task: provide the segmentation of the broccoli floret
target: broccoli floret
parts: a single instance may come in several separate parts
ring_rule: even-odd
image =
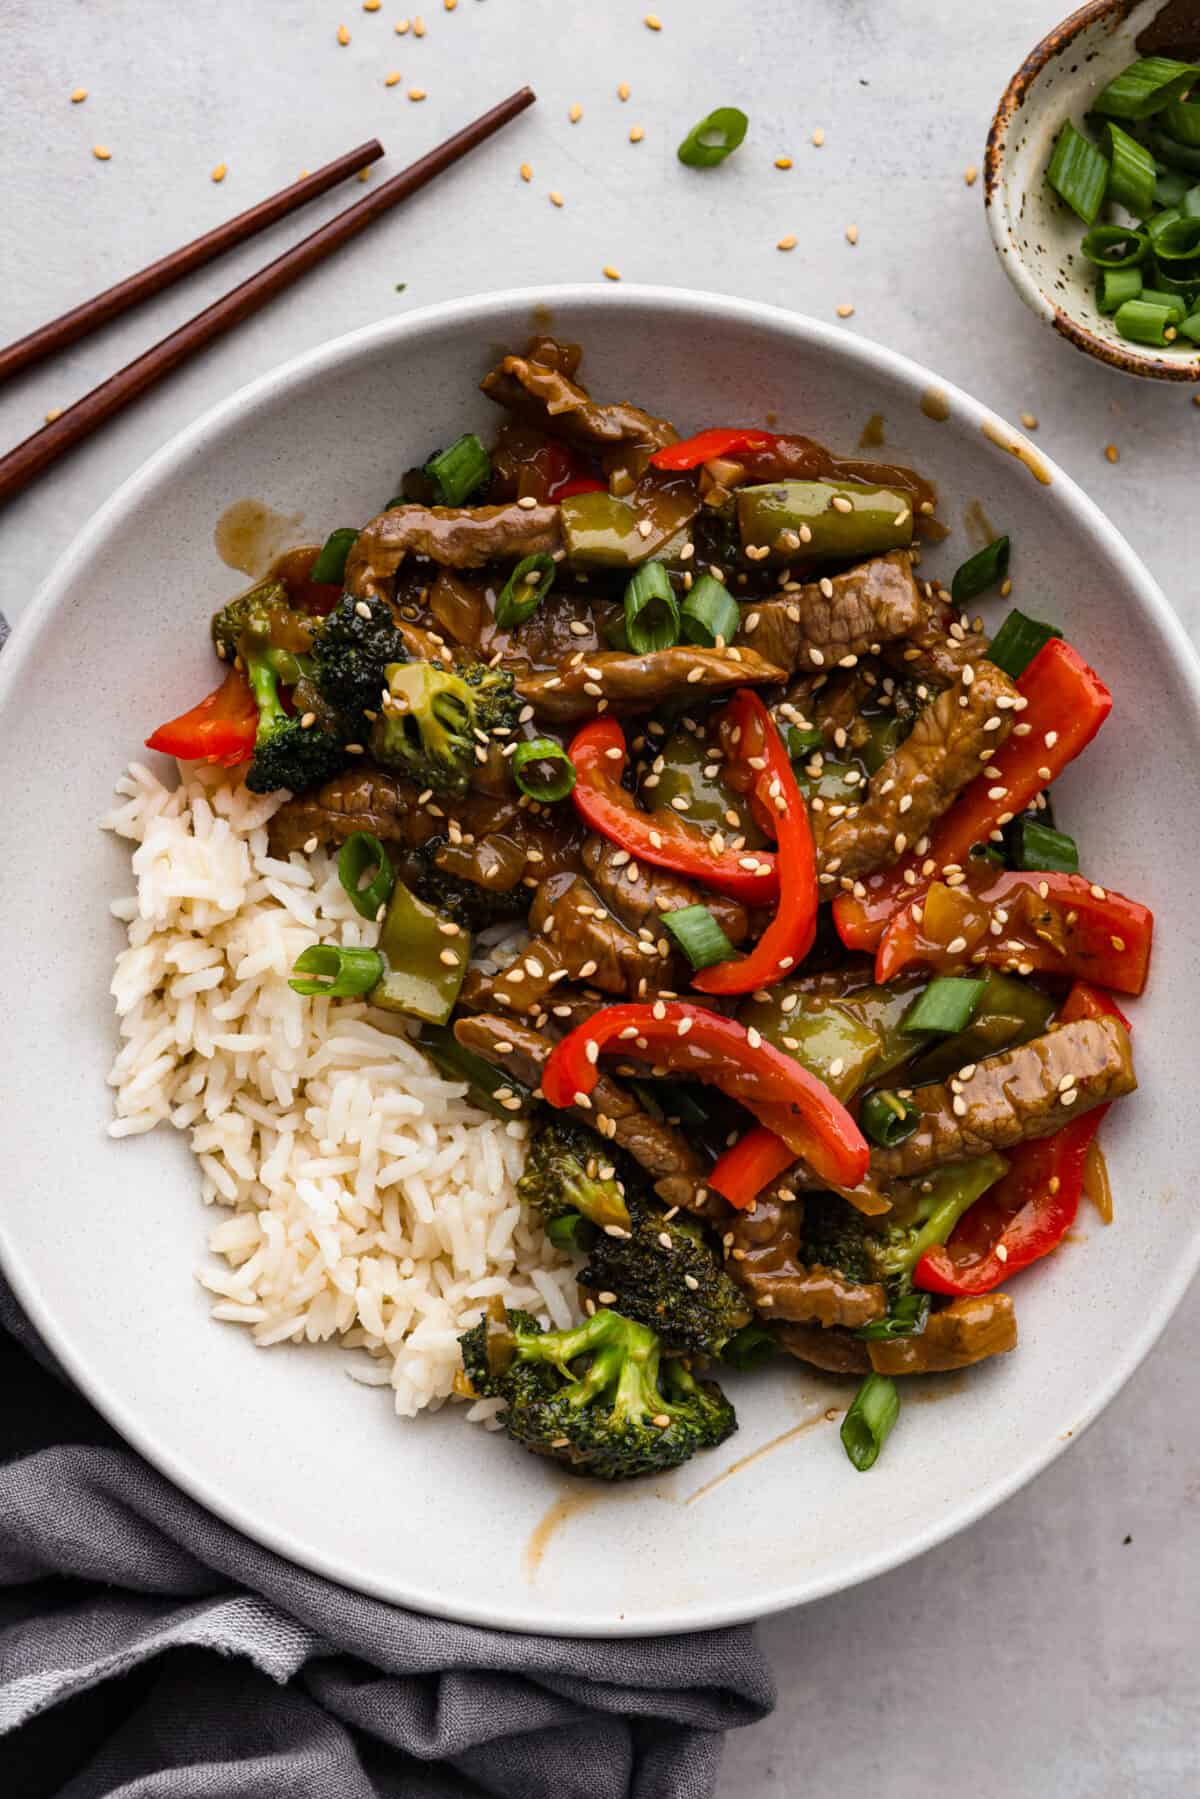
[[[680,1215],[668,1219],[658,1202],[629,1191],[626,1196],[631,1219],[628,1236],[598,1235],[579,1283],[594,1293],[611,1293],[618,1310],[659,1333],[665,1343],[678,1349],[718,1356],[728,1341],[751,1319],[751,1309],[742,1290],[729,1276],[703,1222]]]
[[[585,1126],[563,1115],[554,1115],[540,1126],[530,1146],[523,1173],[517,1183],[517,1194],[523,1203],[537,1207],[547,1221],[578,1213],[601,1230],[611,1225],[623,1230],[630,1229],[630,1215],[624,1195],[624,1182],[619,1179],[608,1147]]]
[[[522,883],[507,891],[500,891],[458,876],[438,865],[439,853],[447,847],[449,839],[439,836],[431,838],[413,854],[408,884],[419,898],[465,929],[477,934],[495,924],[511,921],[526,916],[532,897],[530,890]]]
[[[266,581],[232,600],[212,616],[211,635],[219,656],[231,663],[248,645],[260,652],[271,651],[279,678],[290,684],[296,680],[301,660],[312,647],[314,636],[321,630],[321,620],[292,608],[283,582]]]
[[[253,690],[259,714],[254,753],[245,783],[255,793],[285,788],[295,792],[329,777],[346,763],[343,744],[348,736],[341,718],[314,689],[311,650],[321,633],[321,621],[291,607],[283,583],[268,581],[236,598],[212,617],[212,637],[219,654],[226,660],[240,659]],[[292,710],[286,710],[280,696],[280,686],[292,688]]]
[[[803,1260],[831,1267],[855,1281],[882,1282],[902,1290],[908,1283],[918,1260],[929,1248],[944,1243],[965,1211],[1006,1172],[1007,1164],[1002,1156],[991,1154],[936,1169],[928,1177],[897,1192],[894,1211],[883,1220],[866,1218],[837,1194],[809,1194],[805,1200]]]
[[[344,767],[347,757],[339,735],[324,727],[319,719],[306,728],[300,721],[310,713],[287,713],[279,696],[280,676],[272,665],[270,653],[262,654],[243,648],[242,656],[258,707],[259,716],[253,757],[245,781],[251,791],[263,793],[285,788],[295,792],[325,780]]]
[[[379,711],[389,665],[406,661],[405,645],[386,602],[379,598],[359,599],[345,594],[325,620],[315,644],[313,657],[315,685],[327,704],[350,720],[361,720],[364,710]]]
[[[512,731],[520,709],[510,673],[478,663],[451,670],[435,662],[393,663],[385,670],[390,699],[371,731],[371,750],[379,762],[440,793],[464,793],[477,765],[476,752],[497,729]]]
[[[654,1332],[612,1310],[600,1310],[578,1327],[545,1333],[529,1315],[511,1310],[503,1320],[487,1319],[460,1339],[464,1370],[477,1395],[506,1399],[504,1421],[509,1435],[531,1451],[546,1455],[576,1472],[607,1480],[619,1480],[675,1468],[701,1449],[717,1446],[736,1430],[735,1412],[716,1383],[696,1380],[679,1359],[660,1362],[660,1342]]]

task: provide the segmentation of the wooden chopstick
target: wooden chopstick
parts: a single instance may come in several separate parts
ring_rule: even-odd
[[[100,385],[0,459],[0,501],[10,498],[180,364],[259,309],[400,202],[410,196],[534,103],[536,95],[526,86],[484,114],[272,262]]]
[[[62,349],[271,225],[381,157],[385,151],[377,139],[372,139],[147,267],[0,350],[0,381]]]

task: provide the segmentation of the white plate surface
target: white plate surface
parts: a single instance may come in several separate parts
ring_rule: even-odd
[[[1196,939],[1190,916],[1200,874],[1192,801],[1200,741],[1200,685],[1191,649],[1147,571],[1071,480],[1039,456],[1047,485],[994,439],[1020,440],[976,402],[913,364],[831,327],[760,305],[669,290],[576,288],[478,298],[419,312],[327,345],[239,393],[165,447],[85,528],[0,659],[0,914],[7,999],[0,1037],[0,1257],[24,1304],[73,1377],[133,1445],[211,1510],[282,1553],[353,1587],[438,1614],[525,1630],[620,1634],[692,1628],[751,1617],[844,1588],[938,1544],[1026,1482],[1101,1410],[1155,1341],[1200,1258],[1193,1188]],[[948,573],[968,550],[962,513],[973,500],[1015,538],[1015,601],[1060,623],[1115,689],[1115,713],[1082,765],[1061,782],[1060,817],[1082,840],[1088,872],[1152,904],[1161,919],[1149,994],[1134,1007],[1140,1090],[1104,1127],[1118,1221],[1107,1231],[1085,1210],[1069,1248],[1014,1281],[1022,1345],[1009,1359],[912,1388],[899,1426],[869,1477],[852,1471],[823,1412],[846,1392],[796,1363],[728,1383],[742,1418],[737,1438],[668,1478],[615,1491],[591,1489],[465,1424],[451,1410],[410,1424],[394,1419],[387,1393],[354,1386],[334,1348],[255,1350],[246,1332],[213,1324],[193,1277],[208,1224],[184,1140],[169,1130],[115,1144],[105,1136],[115,1030],[107,987],[120,934],[106,903],[128,888],[127,847],[96,829],[115,778],[153,723],[207,683],[204,617],[235,581],[213,553],[213,523],[230,502],[251,496],[305,520],[305,537],[375,512],[404,468],[462,429],[497,422],[474,385],[497,351],[548,323],[586,346],[585,374],[600,397],[632,397],[687,428],[767,418],[851,450],[869,414],[884,414],[889,448],[936,478],[954,535],[930,565]],[[790,1437],[702,1495],[713,1478],[790,1431]],[[950,402],[944,423],[920,409],[931,388]]]

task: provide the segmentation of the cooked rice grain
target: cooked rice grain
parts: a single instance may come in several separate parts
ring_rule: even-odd
[[[314,942],[373,946],[379,927],[359,917],[339,884],[335,859],[323,852],[282,861],[268,854],[266,826],[280,799],[251,795],[236,776],[202,765],[187,765],[173,790],[136,763],[116,786],[120,801],[103,823],[132,842],[137,894],[111,907],[129,932],[111,983],[123,1042],[108,1079],[116,1090],[114,1137],[144,1133],[165,1121],[190,1134],[205,1201],[231,1209],[209,1232],[208,1246],[218,1260],[197,1274],[214,1298],[213,1317],[249,1327],[257,1344],[332,1339],[361,1354],[348,1371],[367,1384],[391,1385],[400,1415],[436,1408],[449,1396],[459,1363],[457,1338],[495,1294],[554,1325],[576,1317],[573,1268],[518,1206],[514,1184],[524,1157],[525,1125],[493,1118],[467,1103],[464,1084],[443,1080],[405,1036],[376,1025],[363,1003],[302,998],[286,982],[296,958]],[[466,1416],[496,1428],[497,1402],[477,1401]]]

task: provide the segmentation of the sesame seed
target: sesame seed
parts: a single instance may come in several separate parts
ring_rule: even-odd
[[[392,88],[398,85],[401,79],[401,75],[399,71],[391,71],[384,77],[384,84],[386,88]]]
[[[776,246],[779,251],[788,252],[792,251],[797,245],[798,240],[795,234],[787,234],[778,241]]]
[[[111,151],[105,146],[97,144],[93,148],[92,154],[95,159],[103,162],[111,159]]]
[[[1126,946],[1124,939],[1116,935],[1110,935],[1110,941],[1111,945],[1114,950],[1119,952],[1124,950]]]
[[[774,167],[780,170],[790,170],[793,166],[793,159],[789,156],[785,155],[781,155],[774,160]]]
[[[693,1019],[690,1017],[684,1017],[678,1021],[677,1027],[677,1035],[681,1038],[689,1034],[693,1026]]]
[[[413,28],[414,36],[418,38],[423,38],[426,32],[426,28],[420,15],[414,17]]]
[[[459,954],[451,949],[447,948],[440,952],[440,959],[443,964],[449,967],[458,967],[460,960]]]
[[[531,165],[527,162],[523,162],[519,168],[520,177],[522,181],[528,183],[532,181],[533,172]]]
[[[645,136],[644,128],[639,125],[631,128],[629,132],[629,141],[634,144],[641,142]]]
[[[585,1046],[585,1055],[588,1061],[594,1065],[598,1062],[599,1054],[599,1045],[595,1042],[588,1042]]]
[[[964,182],[967,187],[971,187],[975,185],[978,177],[978,168],[974,165],[968,165],[964,172]]]
[[[563,194],[557,190],[550,190],[548,196],[552,204],[556,207],[561,208],[564,203]]]
[[[568,116],[571,123],[578,123],[583,115],[583,111],[582,106],[578,103],[573,103],[569,109]]]
[[[1090,891],[1093,897],[1099,900],[1103,900],[1107,897],[1106,892],[1102,887],[1097,884],[1091,884]]]
[[[760,1048],[763,1040],[761,1034],[755,1026],[748,1026],[746,1033],[747,1041],[751,1048],[756,1049]]]
[[[316,716],[314,712],[309,711],[302,715],[300,722],[302,729],[309,729],[316,723]]]
[[[611,265],[605,265],[602,270],[603,275],[610,281],[619,281],[621,278],[620,273]]]
[[[427,96],[427,91],[419,87],[412,87],[407,92],[408,99],[413,102],[422,102]]]
[[[58,407],[50,409],[45,415],[45,423],[48,424],[52,423],[63,415],[64,408]],[[224,646],[218,646],[218,652],[224,660]]]
[[[1060,1103],[1064,1106],[1071,1106],[1079,1097],[1078,1088],[1072,1087],[1061,1093],[1059,1097]]]
[[[346,26],[343,24],[338,27],[336,35],[336,40],[339,45],[343,47],[348,46],[351,40],[349,31]]]
[[[616,91],[619,99],[623,102],[627,101],[630,97],[631,91],[630,85],[626,82],[622,81],[618,86]]]
[[[850,499],[843,495],[836,494],[832,496],[831,504],[834,509],[844,514],[850,514],[853,510],[853,505]]]
[[[846,319],[854,315],[855,309],[853,305],[849,303],[841,303],[836,308],[836,314],[839,318]]]
[[[846,227],[845,232],[846,240],[852,245],[857,245],[859,238],[859,233],[857,225],[851,224]]]
[[[1111,464],[1116,464],[1120,458],[1120,453],[1118,448],[1114,443],[1110,443],[1105,447],[1104,454],[1107,461]]]
[[[227,173],[227,165],[223,162],[218,164],[212,169],[210,178],[215,183],[219,184],[224,180]]]
[[[590,1096],[581,1090],[577,1090],[574,1095],[573,1104],[586,1110],[592,1110],[592,1102]],[[611,1226],[605,1228],[609,1234],[619,1234],[619,1227]]]
[[[88,96],[88,89],[81,87],[77,87],[69,96],[72,104],[79,104],[86,100]]]
[[[811,138],[812,144],[816,147],[822,147],[825,141],[825,133],[823,128],[817,126],[812,133]]]
[[[955,1095],[952,1102],[952,1109],[955,1115],[960,1117],[965,1115],[968,1109],[966,1100],[960,1095]]]
[[[661,31],[662,27],[662,22],[658,15],[651,13],[647,13],[644,17],[643,21],[647,29],[656,32]]]

